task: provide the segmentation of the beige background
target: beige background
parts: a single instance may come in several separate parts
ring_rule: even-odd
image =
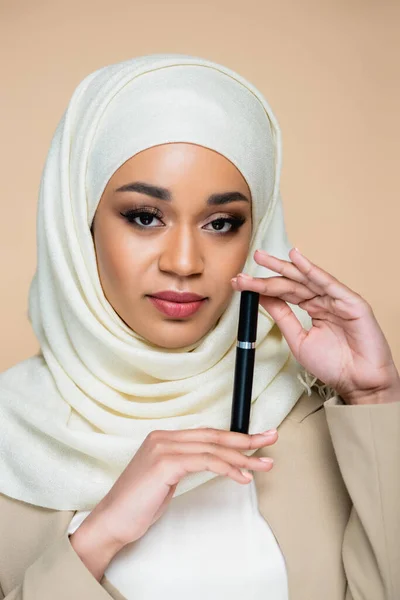
[[[51,137],[75,87],[87,74],[104,65],[142,54],[168,52],[192,54],[212,59],[238,71],[261,90],[273,108],[283,131],[284,155],[282,190],[289,240],[309,257],[366,298],[371,304],[392,349],[398,368],[400,364],[399,292],[400,288],[398,262],[400,208],[399,193],[400,86],[399,82],[400,34],[400,3],[381,0],[204,0],[200,2],[79,0],[0,0],[1,88],[0,268],[0,371],[33,354],[38,346],[27,318],[27,295],[36,260],[35,235],[36,202],[40,177]]]

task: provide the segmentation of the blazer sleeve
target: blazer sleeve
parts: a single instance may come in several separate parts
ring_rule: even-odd
[[[99,583],[86,567],[70,543],[68,533],[66,533],[51,544],[25,571],[22,582],[5,596],[0,589],[0,600],[7,600],[60,600],[112,600],[127,600],[109,583],[108,590],[102,585],[104,577]]]
[[[343,538],[342,557],[347,580],[346,600],[399,600],[400,596],[400,401],[383,404],[347,405],[337,396],[324,403],[328,426],[341,473],[353,504]]]

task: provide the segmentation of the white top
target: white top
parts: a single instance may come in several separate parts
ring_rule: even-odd
[[[287,579],[285,561],[271,529],[259,512],[254,480],[242,485],[228,477],[217,476],[211,480],[171,500],[166,511],[150,528],[142,538],[122,549],[114,558],[105,571],[105,577],[129,600],[158,600],[164,597],[172,597],[176,600],[220,600],[225,597],[231,600],[259,600],[264,597],[270,600],[288,600]],[[68,534],[72,534],[91,511],[80,511],[75,514],[69,526]]]

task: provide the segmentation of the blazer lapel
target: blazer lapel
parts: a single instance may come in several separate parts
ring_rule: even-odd
[[[290,600],[308,600],[322,597],[326,600],[345,598],[345,577],[341,560],[341,549],[344,531],[349,515],[351,503],[339,471],[326,421],[322,398],[314,390],[311,396],[303,395],[278,429],[279,437],[276,443],[256,452],[255,456],[271,456],[274,460],[274,466],[270,472],[253,472],[257,493],[259,510],[273,531],[286,562]]]

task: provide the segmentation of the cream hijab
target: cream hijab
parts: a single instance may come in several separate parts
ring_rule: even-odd
[[[245,271],[266,277],[278,275],[256,265],[252,255],[258,247],[285,259],[291,246],[286,236],[279,184],[281,165],[281,138],[278,124],[265,99],[253,85],[228,68],[202,58],[176,54],[153,54],[110,65],[93,72],[78,85],[54,134],[41,179],[37,221],[37,269],[31,285],[29,300],[29,317],[42,351],[0,375],[0,493],[40,506],[63,510],[91,510],[107,493],[151,430],[211,427],[229,430],[239,301],[241,296],[237,293],[215,327],[193,346],[171,351],[153,346],[126,326],[104,296],[99,279],[90,227],[99,199],[110,177],[128,158],[149,147],[170,142],[187,142],[201,145],[221,153],[237,167],[247,181],[252,195],[253,235]],[[302,370],[270,315],[260,307],[251,417],[249,434],[279,426],[308,385],[298,376]],[[209,471],[186,475],[175,490],[177,496],[217,476]],[[307,313],[296,306],[291,306],[305,328],[312,323]]]

